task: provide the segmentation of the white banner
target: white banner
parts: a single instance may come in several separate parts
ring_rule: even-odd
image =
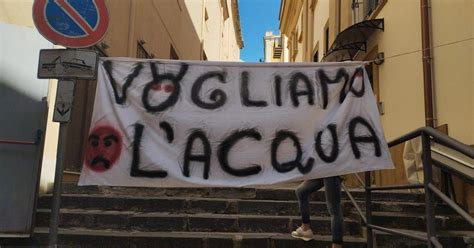
[[[121,58],[105,58],[100,61],[97,90],[91,126],[85,150],[84,164],[79,185],[144,186],[152,187],[227,186],[235,187],[272,184],[303,179],[318,178],[373,170],[394,168],[380,123],[378,111],[368,78],[362,63],[355,62],[335,63],[245,63],[145,60],[136,60]]]

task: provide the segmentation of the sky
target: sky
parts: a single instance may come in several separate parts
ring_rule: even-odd
[[[241,51],[241,60],[248,62],[257,62],[261,59],[264,60],[263,39],[266,31],[271,31],[275,34],[279,34],[279,9],[281,0],[238,0],[241,27],[244,43],[244,47]]]

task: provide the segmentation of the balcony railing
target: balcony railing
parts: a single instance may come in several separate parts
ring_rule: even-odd
[[[370,16],[377,8],[383,1],[384,0],[353,0],[352,3],[353,23],[357,23],[365,20],[369,18]]]

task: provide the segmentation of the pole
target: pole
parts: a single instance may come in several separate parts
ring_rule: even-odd
[[[371,226],[372,222],[372,209],[371,202],[372,204],[371,185],[371,172],[369,171],[370,172],[365,172],[365,182],[366,202],[366,218],[367,222],[366,225],[367,245],[368,248],[372,248],[373,246],[373,231]]]
[[[57,154],[55,175],[53,192],[53,196],[51,208],[50,222],[49,231],[49,247],[57,247],[59,218],[60,210],[60,206],[62,186],[63,168],[64,167],[63,162],[64,155],[66,142],[67,138],[67,123],[60,123],[59,138],[58,149]]]
[[[423,131],[422,136],[422,155],[424,174],[424,185],[425,197],[426,213],[426,217],[428,248],[432,248],[433,246],[432,241],[431,243],[432,238],[436,238],[435,224],[434,217],[433,195],[429,186],[432,181],[432,176],[431,157],[430,140],[429,135]]]
[[[68,127],[67,124],[70,120],[72,110],[74,94],[74,81],[70,80],[59,80],[58,85],[54,110],[53,121],[61,123],[59,132],[55,174],[50,220],[49,233],[49,247],[57,247],[58,243],[58,228],[59,224],[60,208],[64,162],[64,157],[67,138],[67,131]]]
[[[431,31],[430,8],[430,0],[420,0],[421,10],[422,52],[423,77],[424,87],[424,94],[425,116],[425,125],[430,127],[434,127],[434,118],[433,95],[433,90],[432,71],[433,67],[432,62]]]

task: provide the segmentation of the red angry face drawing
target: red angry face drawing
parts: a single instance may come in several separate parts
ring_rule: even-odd
[[[120,156],[122,149],[122,137],[119,132],[115,129],[109,126],[102,126],[93,130],[89,135],[86,147],[85,156],[85,164],[92,170],[98,172],[102,172],[107,170],[111,168],[115,163]]]

